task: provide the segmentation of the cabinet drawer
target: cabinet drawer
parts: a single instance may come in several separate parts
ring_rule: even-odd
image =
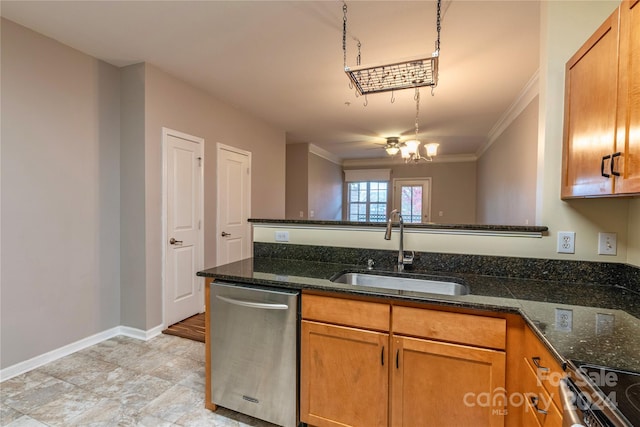
[[[558,407],[562,407],[559,391],[560,380],[566,375],[564,371],[560,365],[541,341],[536,334],[527,327],[525,330],[525,357],[526,363],[529,368],[534,374],[538,381],[551,397]]]
[[[329,323],[381,331],[389,331],[390,319],[390,305],[386,304],[314,295],[303,294],[302,299],[302,319],[313,320]]]
[[[506,320],[504,319],[465,314],[397,306],[393,306],[393,324],[392,329],[393,333],[425,338],[504,350],[506,343]]]
[[[562,427],[562,414],[553,398],[556,396],[551,396],[546,389],[541,386],[537,372],[528,363],[524,365],[523,376],[524,396],[526,400],[524,407],[524,419],[530,419],[533,415],[541,427]]]

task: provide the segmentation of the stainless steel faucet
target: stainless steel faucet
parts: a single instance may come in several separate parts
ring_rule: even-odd
[[[398,271],[404,271],[405,265],[409,265],[413,264],[414,254],[412,250],[410,255],[405,255],[403,244],[404,231],[404,227],[403,218],[397,209],[391,210],[388,220],[384,240],[390,240],[391,238],[393,223],[393,219],[394,215],[398,217],[399,231],[399,245],[398,260],[397,265]]]

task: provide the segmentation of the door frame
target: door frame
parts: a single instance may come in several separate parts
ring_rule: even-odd
[[[413,178],[393,178],[392,182],[393,188],[391,196],[391,209],[398,209],[400,212],[400,206],[395,206],[396,192],[396,186],[404,183],[420,181],[424,181],[428,189],[428,195],[427,206],[423,208],[422,216],[423,216],[422,220],[424,220],[424,215],[426,211],[428,216],[429,222],[433,222],[431,214],[432,186],[432,177],[415,177]]]
[[[166,290],[167,282],[166,277],[167,247],[166,245],[168,237],[167,229],[168,199],[167,201],[168,181],[167,173],[168,171],[168,149],[167,138],[171,136],[190,141],[201,145],[201,165],[199,173],[200,189],[199,194],[200,204],[198,214],[200,218],[199,223],[198,241],[197,245],[198,255],[196,270],[200,270],[204,269],[204,191],[205,139],[191,135],[162,126],[162,216],[161,220],[162,226],[162,239],[161,243],[162,251],[162,269],[161,273],[162,291],[162,323],[165,329],[170,325],[166,325],[166,302],[167,294]],[[197,279],[199,283],[198,292],[202,297],[202,312],[204,312],[205,303],[204,298],[204,278],[198,277]]]
[[[220,218],[220,184],[221,162],[221,156],[220,154],[223,150],[246,156],[248,160],[249,176],[245,190],[245,201],[249,218],[251,211],[251,206],[252,154],[251,152],[224,144],[218,142],[216,145],[216,234],[216,266],[220,266],[221,238],[222,228]],[[247,253],[251,253],[252,241],[251,225],[247,221],[246,228],[246,247]]]

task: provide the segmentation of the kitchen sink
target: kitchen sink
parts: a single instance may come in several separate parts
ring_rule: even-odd
[[[347,272],[339,274],[331,279],[332,282],[353,285],[396,290],[419,292],[447,295],[465,295],[469,294],[469,290],[468,286],[456,282],[451,278],[443,278],[439,280],[435,278],[409,277],[409,275],[395,276],[386,275],[371,273]]]

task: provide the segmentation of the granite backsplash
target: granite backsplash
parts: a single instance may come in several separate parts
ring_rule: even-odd
[[[491,276],[553,281],[571,283],[621,286],[640,293],[640,268],[625,264],[615,263],[529,258],[421,252],[415,252],[414,268],[419,270],[458,273],[465,273]],[[330,247],[322,246],[254,242],[254,258],[278,258],[366,266],[369,259],[374,259],[376,268],[394,270],[397,260],[397,251],[357,248]]]

